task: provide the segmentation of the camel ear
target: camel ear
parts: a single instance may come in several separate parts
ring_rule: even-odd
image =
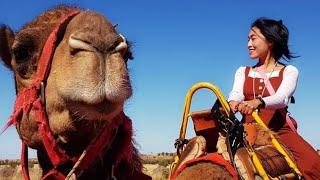
[[[10,69],[12,69],[11,63],[12,55],[12,48],[15,36],[13,31],[8,26],[0,24],[0,57],[6,66]]]

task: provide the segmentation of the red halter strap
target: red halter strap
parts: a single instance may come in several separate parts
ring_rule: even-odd
[[[26,89],[19,93],[17,96],[14,107],[14,111],[4,129],[1,133],[5,130],[12,125],[15,125],[19,120],[20,122],[23,115],[24,114],[28,115],[32,109],[36,115],[36,120],[38,124],[39,130],[40,135],[42,138],[43,143],[53,165],[57,166],[71,159],[65,153],[57,144],[49,128],[45,108],[43,105],[39,96],[41,89],[41,83],[45,82],[48,76],[50,69],[53,54],[56,46],[57,40],[57,36],[58,32],[63,24],[68,20],[76,15],[80,13],[80,11],[76,10],[70,13],[61,19],[61,20],[49,36],[46,42],[38,62],[37,70],[32,83],[29,88]],[[27,164],[27,148],[23,143],[21,158],[22,165],[24,177],[25,179],[29,179],[28,169],[25,167]]]
[[[18,96],[16,101],[15,108],[20,114],[23,107],[23,113],[28,114],[31,109],[35,112],[40,134],[41,137],[46,150],[54,166],[56,166],[65,162],[70,159],[64,152],[57,144],[49,128],[48,122],[45,109],[41,101],[41,97],[38,96],[41,90],[41,83],[46,81],[49,73],[52,61],[52,57],[56,46],[57,40],[57,35],[59,30],[64,23],[71,18],[80,13],[80,11],[73,11],[61,19],[60,23],[56,26],[52,33],[49,36],[46,42],[41,55],[39,59],[38,64],[37,71],[32,84],[31,87],[23,91]],[[14,116],[15,121],[20,120],[17,116]]]

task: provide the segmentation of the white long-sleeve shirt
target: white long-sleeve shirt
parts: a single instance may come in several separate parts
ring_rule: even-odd
[[[266,105],[265,108],[270,109],[281,109],[287,106],[288,103],[296,88],[298,79],[299,73],[297,68],[291,65],[289,65],[285,67],[283,74],[283,79],[278,89],[275,94],[267,97],[264,97],[263,99]],[[243,94],[244,85],[245,77],[245,67],[239,67],[235,74],[234,82],[232,90],[229,95],[228,101],[234,100],[232,101],[242,102],[245,98]],[[260,74],[258,72],[254,72],[254,70],[250,69],[248,76],[254,78],[261,78]],[[271,77],[278,77],[280,72],[280,70],[279,70],[272,72]],[[270,73],[266,73],[267,77],[270,77]]]

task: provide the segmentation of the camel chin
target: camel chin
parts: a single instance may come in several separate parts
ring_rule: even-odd
[[[103,103],[93,104],[77,103],[70,105],[69,104],[70,112],[70,113],[74,115],[76,117],[81,119],[106,121],[110,121],[111,120],[118,114],[123,110],[123,103],[122,103],[121,103],[101,102]]]

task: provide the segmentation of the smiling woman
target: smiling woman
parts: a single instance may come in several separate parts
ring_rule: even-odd
[[[242,122],[249,124],[253,122],[252,112],[257,111],[264,122],[269,128],[278,134],[280,141],[284,143],[291,151],[295,157],[297,165],[305,179],[320,179],[320,159],[313,147],[302,138],[296,131],[297,124],[295,120],[288,115],[287,107],[290,100],[293,101],[293,94],[296,88],[298,79],[298,69],[291,65],[287,65],[280,62],[280,58],[289,61],[294,57],[288,47],[289,32],[285,25],[281,21],[276,21],[271,19],[259,18],[251,26],[248,42],[249,55],[251,59],[258,59],[257,65],[250,67],[240,67],[236,73],[233,87],[228,99],[230,106],[234,112],[239,112],[243,115]]]
[[[136,149],[132,141],[132,128],[131,121],[123,112],[124,102],[133,94],[127,68],[127,59],[131,57],[131,53],[125,38],[117,32],[112,24],[104,17],[96,12],[88,11],[83,11],[76,7],[59,6],[43,13],[30,23],[24,26],[19,32],[15,33],[7,26],[0,26],[0,56],[6,66],[13,71],[16,84],[17,98],[13,114],[7,126],[15,124],[24,145],[23,153],[27,145],[37,150],[39,162],[43,170],[44,179],[49,178],[63,179],[67,177],[74,176],[80,179],[104,179],[108,177],[116,177],[120,179],[150,179],[142,173],[142,165]],[[28,180],[28,171],[24,168],[24,176]],[[22,159],[22,163],[26,162],[26,156]]]

